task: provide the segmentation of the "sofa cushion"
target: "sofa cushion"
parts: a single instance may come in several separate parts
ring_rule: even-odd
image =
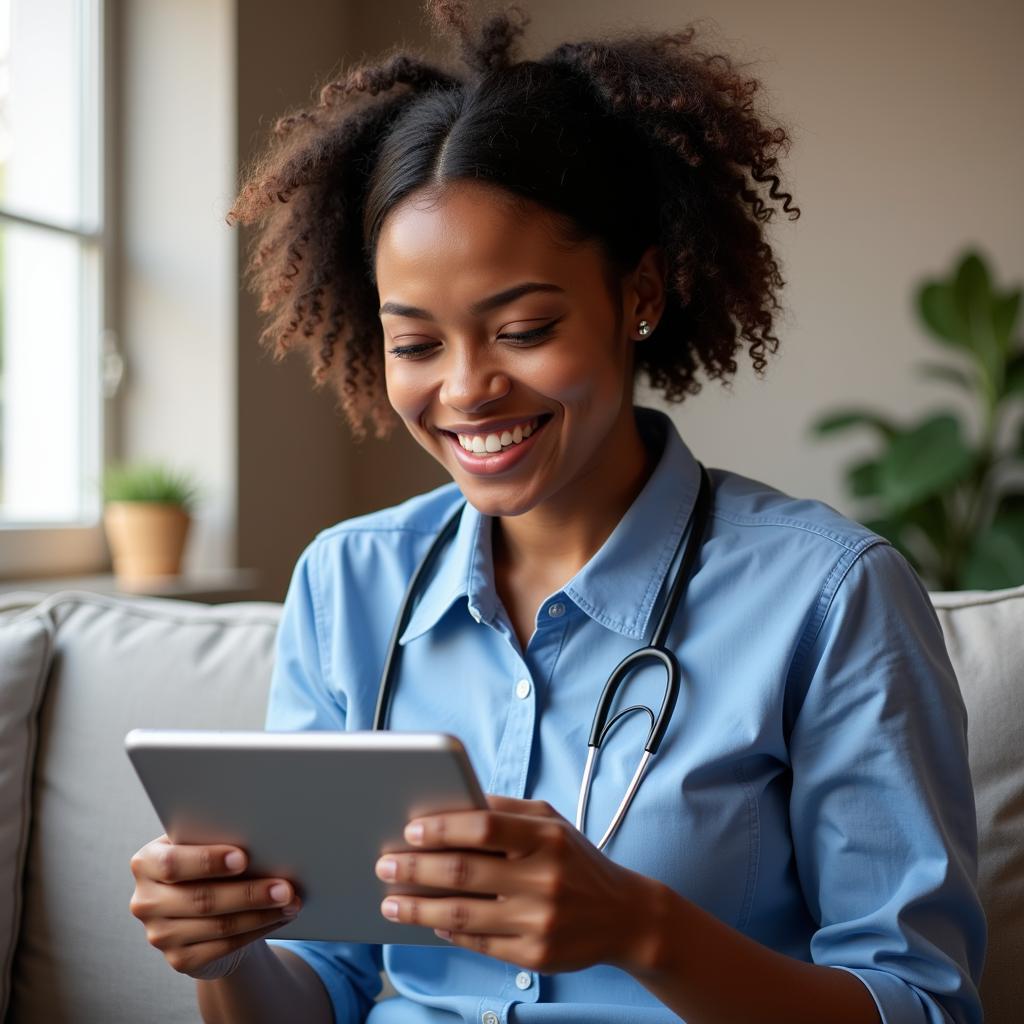
[[[47,598],[31,613],[37,627],[56,630],[52,668],[39,713],[39,736],[33,790],[34,813],[25,869],[24,914],[15,960],[10,1020],[22,1021],[185,1022],[196,1022],[195,981],[170,969],[160,952],[147,943],[142,925],[128,911],[134,884],[129,865],[132,853],[163,831],[124,751],[124,734],[134,727],[260,729],[263,724],[279,610],[275,603],[248,603],[213,606],[156,598],[120,598],[65,591]]]
[[[987,1021],[994,1023],[1020,1020],[1020,965],[1024,956],[1024,789],[1024,743],[1024,586],[997,591],[968,591],[931,594],[967,708],[969,753],[976,800],[979,837],[979,891],[986,910],[989,930],[988,949],[980,988]]]
[[[0,618],[0,1020],[4,1019],[10,996],[11,970],[22,907],[22,877],[31,818],[31,793],[32,767],[35,755],[37,711],[44,689],[53,649],[53,628],[47,620],[22,614],[24,606],[9,602],[1,609],[4,613]]]

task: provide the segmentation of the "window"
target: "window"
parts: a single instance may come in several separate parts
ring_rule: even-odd
[[[0,0],[0,535],[0,576],[26,571],[44,573],[71,567],[74,557],[60,565],[15,566],[10,543],[14,534],[70,528],[98,530],[103,442],[103,385],[104,263],[107,245],[104,205],[104,147],[103,0]],[[67,553],[67,535],[49,549]]]

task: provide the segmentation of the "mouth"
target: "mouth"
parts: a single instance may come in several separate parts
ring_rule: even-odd
[[[458,433],[445,431],[456,438],[463,449],[468,452],[480,456],[495,454],[503,450],[520,444],[540,428],[551,418],[551,414],[544,415],[527,419],[498,431],[471,433]]]
[[[503,423],[500,430],[495,428],[473,432],[440,431],[451,445],[460,464],[474,474],[490,474],[503,472],[519,462],[535,444],[535,440],[553,416],[549,413]]]

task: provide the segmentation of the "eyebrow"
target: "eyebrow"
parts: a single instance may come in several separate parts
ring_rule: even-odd
[[[554,284],[538,282],[525,282],[480,300],[469,307],[469,312],[475,316],[483,314],[506,304],[526,294],[537,291],[564,293],[564,289]],[[422,308],[389,301],[380,306],[379,315],[387,314],[434,321],[434,317],[429,311]]]

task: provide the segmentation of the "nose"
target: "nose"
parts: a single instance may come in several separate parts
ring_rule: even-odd
[[[475,345],[451,345],[444,369],[444,378],[440,391],[440,401],[449,407],[464,412],[473,412],[508,394],[511,384],[509,377],[494,357],[486,352],[481,352]]]

